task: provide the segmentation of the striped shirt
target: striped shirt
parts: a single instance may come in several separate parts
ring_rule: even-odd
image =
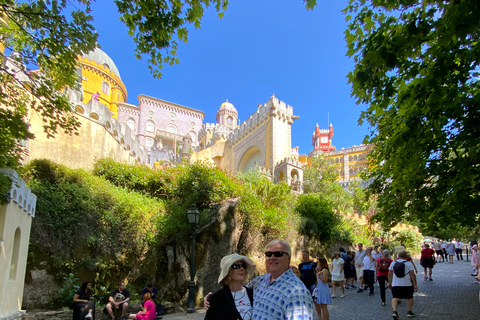
[[[270,273],[265,274],[252,280],[247,286],[253,289],[254,294],[253,298],[254,302],[253,309],[253,319],[258,320],[309,320],[313,319],[313,300],[309,291],[297,276],[289,269],[270,283]]]

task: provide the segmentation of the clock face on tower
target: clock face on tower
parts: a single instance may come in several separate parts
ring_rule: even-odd
[[[320,138],[320,142],[323,143],[328,143],[328,138],[329,137],[323,136],[321,137]]]

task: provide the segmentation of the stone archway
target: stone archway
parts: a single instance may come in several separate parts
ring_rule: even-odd
[[[262,166],[265,162],[266,161],[262,158],[264,157],[261,151],[258,147],[254,146],[255,147],[250,147],[242,156],[238,166],[237,171],[242,172],[247,172],[252,168],[256,167],[257,166]]]

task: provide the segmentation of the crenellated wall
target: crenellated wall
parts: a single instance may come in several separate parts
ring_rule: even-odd
[[[72,168],[81,168],[87,170],[93,169],[94,162],[101,158],[110,157],[119,162],[132,163],[147,163],[148,157],[146,149],[138,143],[137,137],[133,134],[128,126],[111,117],[111,112],[109,108],[96,100],[91,100],[86,104],[77,101],[74,107],[77,117],[81,124],[77,135],[69,135],[59,131],[54,138],[46,138],[42,130],[43,126],[42,120],[34,111],[30,111],[29,118],[31,125],[30,129],[36,138],[28,142],[29,153],[25,161],[41,158],[45,158]],[[73,98],[78,95],[78,91],[68,89],[67,93]]]
[[[10,193],[11,200],[5,205],[0,205],[0,320],[11,320],[20,319],[25,312],[21,310],[23,295],[29,241],[32,219],[35,215],[36,203],[37,198],[19,177],[15,171],[10,169],[0,169],[0,172],[5,173],[11,177],[13,181]]]

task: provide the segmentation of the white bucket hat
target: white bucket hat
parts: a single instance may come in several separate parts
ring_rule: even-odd
[[[227,276],[229,271],[231,267],[235,262],[242,261],[246,263],[247,265],[247,276],[251,276],[255,270],[256,266],[254,262],[249,258],[245,256],[237,254],[238,253],[233,253],[222,258],[220,265],[221,271],[220,275],[218,279],[218,283],[222,283],[220,282]]]

